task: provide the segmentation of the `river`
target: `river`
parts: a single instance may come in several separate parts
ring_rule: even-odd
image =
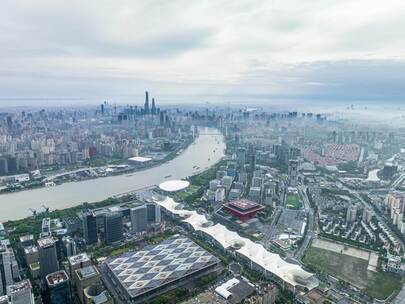
[[[0,195],[0,222],[24,218],[31,214],[29,208],[35,209],[39,211],[43,210],[42,205],[49,206],[50,210],[68,208],[84,202],[93,202],[100,201],[112,196],[131,191],[151,186],[157,185],[165,180],[185,178],[196,173],[196,167],[200,167],[201,171],[211,166],[221,159],[224,155],[225,144],[222,135],[215,129],[210,128],[200,129],[200,134],[193,143],[178,156],[170,161],[159,166],[130,174],[105,177],[77,182],[69,182],[53,187],[35,189]],[[164,178],[170,174],[170,178]]]

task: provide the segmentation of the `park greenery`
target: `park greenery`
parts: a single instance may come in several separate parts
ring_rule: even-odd
[[[104,207],[123,203],[131,200],[133,196],[125,196],[117,198],[109,198],[105,200],[99,202],[93,203],[85,203],[72,207],[60,210],[45,211],[24,219],[8,221],[4,225],[7,230],[9,234],[9,238],[12,240],[16,239],[23,235],[28,234],[34,234],[35,237],[40,233],[42,224],[42,220],[47,217],[53,219],[62,218],[73,218],[78,217],[78,214],[84,210],[100,208]]]
[[[301,208],[302,205],[298,196],[294,194],[288,194],[287,197],[286,204],[286,208],[291,209],[297,210]]]
[[[195,186],[204,187],[208,187],[210,180],[212,180],[216,178],[216,173],[219,169],[219,167],[226,164],[226,160],[221,160],[213,166],[200,174],[189,177],[188,179],[191,184]]]

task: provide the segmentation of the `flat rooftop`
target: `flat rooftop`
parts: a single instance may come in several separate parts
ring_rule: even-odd
[[[131,298],[135,298],[143,294],[162,287],[188,276],[196,272],[206,269],[219,263],[219,259],[208,252],[186,237],[184,236],[174,236],[156,245],[147,246],[141,250],[136,252],[128,252],[116,258],[109,259],[105,262],[110,273],[116,278],[121,288],[127,292]]]
[[[52,237],[43,237],[45,238],[38,239],[38,246],[42,248],[50,247],[54,245],[55,243],[55,239]]]
[[[32,254],[38,252],[38,248],[35,246],[29,246],[24,248],[24,253],[27,254]]]
[[[215,291],[230,303],[235,304],[241,303],[245,299],[249,297],[256,291],[256,287],[245,279],[243,278],[232,278],[223,284],[217,287]]]
[[[20,242],[33,241],[34,239],[34,235],[30,234],[31,235],[25,235],[20,237]]]
[[[92,265],[82,268],[76,270],[77,273],[79,278],[82,280],[83,279],[87,279],[91,277],[93,277],[99,275],[99,273],[97,269],[94,265]]]
[[[91,261],[87,253],[80,253],[80,254],[72,256],[68,258],[70,266],[71,265],[76,265],[82,263]]]
[[[67,274],[64,270],[61,270],[47,275],[46,278],[47,285],[51,287],[54,286],[58,285],[65,282],[69,280],[69,278]]]
[[[32,284],[31,286],[30,280],[26,279],[26,280],[21,281],[12,285],[7,286],[7,293],[10,294],[25,290],[31,290],[32,288]]]
[[[49,218],[43,218],[42,223],[42,227],[46,227],[45,226],[49,227],[50,225],[51,219]]]

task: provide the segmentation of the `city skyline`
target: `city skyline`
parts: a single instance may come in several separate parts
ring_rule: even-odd
[[[234,1],[140,0],[38,1],[16,0],[4,2],[0,11],[0,213],[0,304],[127,304],[249,304],[332,304],[405,303],[405,34],[405,0],[378,1],[374,0],[240,0]]]
[[[310,103],[323,104],[329,103],[340,104],[364,102],[401,104],[403,97],[402,85],[405,79],[405,63],[404,59],[405,39],[401,34],[405,4],[397,0],[386,3],[362,0],[333,2],[313,1],[305,3],[298,1],[251,2],[241,1],[231,3],[209,1],[199,4],[184,1],[122,2],[118,4],[111,2],[66,3],[43,0],[34,4],[20,1],[3,4],[0,25],[4,32],[1,38],[0,106],[17,105],[56,105],[63,99],[68,104],[88,103],[96,104],[105,99],[124,104],[135,99],[140,100],[145,89],[159,93],[158,99],[161,104],[192,103],[239,103],[262,104],[285,103],[303,105]]]

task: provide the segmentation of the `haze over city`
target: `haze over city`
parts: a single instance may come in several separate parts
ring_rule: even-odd
[[[404,99],[403,84],[405,80],[405,37],[402,32],[405,25],[405,3],[400,0],[382,2],[377,0],[311,1],[206,1],[202,2],[178,0],[172,1],[59,1],[40,0],[36,1],[5,1],[0,12],[1,43],[0,58],[0,105],[40,105],[96,103],[106,99],[121,104],[142,100],[144,90],[149,89],[158,92],[160,101],[165,104],[198,103],[281,104],[297,105],[314,104],[387,103],[400,105]]]
[[[200,1],[180,0],[90,0],[86,1],[4,0],[0,14],[0,304],[405,304],[405,33],[405,0],[267,0]]]

